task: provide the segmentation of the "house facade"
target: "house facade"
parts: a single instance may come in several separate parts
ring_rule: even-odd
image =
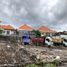
[[[3,31],[2,35],[6,36],[15,35],[16,34],[16,30],[13,26],[9,25],[1,25],[1,27],[3,30]]]
[[[56,32],[52,30],[51,29],[44,26],[41,26],[38,30],[41,32],[41,36],[47,36],[45,35],[51,36]]]
[[[31,37],[35,37],[35,33],[31,31],[35,30],[34,29],[34,28],[26,24],[21,25],[17,30],[16,30],[13,26],[9,25],[1,25],[0,28],[4,29],[3,30],[3,31],[2,35],[7,36],[12,36],[13,34],[13,36],[17,34],[17,32],[18,30],[18,36],[21,37],[25,35],[29,35]],[[52,30],[51,29],[44,26],[42,26],[38,29],[41,33],[41,36],[50,35],[54,34],[56,32]]]
[[[35,30],[30,26],[26,24],[25,24],[19,27],[19,36],[21,37],[25,35],[29,35],[30,37],[34,37],[35,36],[33,32],[31,31]]]

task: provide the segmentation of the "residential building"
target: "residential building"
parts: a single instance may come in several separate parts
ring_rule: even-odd
[[[32,32],[34,29],[32,27],[26,24],[25,24],[19,27],[19,36],[22,37],[24,35],[29,35],[30,37],[34,37],[36,35]]]
[[[16,30],[13,26],[9,25],[1,25],[1,27],[3,30],[3,31],[2,35],[6,36],[15,35],[16,34]]]
[[[42,26],[38,29],[41,33],[41,36],[50,35],[54,34],[56,32],[52,30],[51,29],[44,26]]]

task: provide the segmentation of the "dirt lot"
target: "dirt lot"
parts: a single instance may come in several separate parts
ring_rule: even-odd
[[[53,61],[56,57],[57,56],[61,57],[60,58],[59,60],[64,62],[64,65],[59,67],[67,67],[67,51],[67,47],[50,47],[52,48],[38,46],[34,46],[26,45],[27,46],[16,44],[12,44],[0,43],[0,67],[3,66],[1,67],[6,66],[10,67],[9,66],[11,65],[13,66],[14,65],[20,65],[17,67],[21,67],[19,66],[22,65],[26,63],[29,63],[37,61],[38,58],[39,60],[45,62],[49,62]],[[66,66],[64,66],[65,64]]]

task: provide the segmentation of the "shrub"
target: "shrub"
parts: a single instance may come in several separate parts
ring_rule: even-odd
[[[1,28],[0,30],[0,34],[2,34],[3,30]]]
[[[39,67],[35,64],[29,64],[25,67]]]
[[[57,66],[61,63],[60,62],[59,60],[54,60],[53,63],[54,64]]]
[[[45,63],[41,62],[38,64],[29,64],[24,67],[55,67],[57,66],[53,63]]]

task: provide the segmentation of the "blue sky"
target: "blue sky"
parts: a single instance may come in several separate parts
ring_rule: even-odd
[[[0,0],[0,19],[2,20],[2,24],[10,24],[16,27],[18,27],[23,24],[28,24],[34,27],[39,28],[37,27],[44,25],[42,26],[46,26],[54,29],[60,31],[65,31],[63,30],[67,31],[66,27],[67,29],[67,0]]]

